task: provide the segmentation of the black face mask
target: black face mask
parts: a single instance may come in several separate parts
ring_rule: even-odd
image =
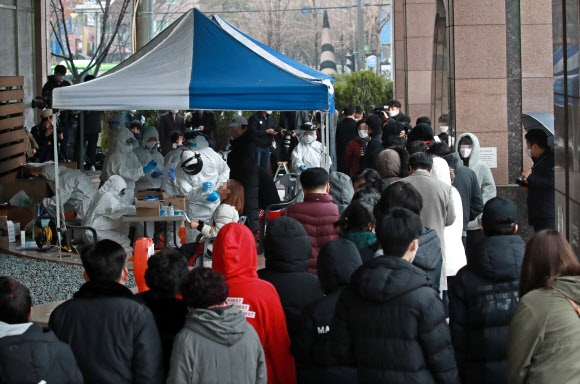
[[[141,142],[142,138],[142,134],[139,132],[135,133],[133,133],[134,137],[137,141]]]

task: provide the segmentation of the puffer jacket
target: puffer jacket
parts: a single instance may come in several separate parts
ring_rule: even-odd
[[[339,207],[339,213],[342,213],[350,203],[354,194],[354,189],[351,180],[349,176],[343,173],[339,172],[332,172],[329,176],[330,191],[329,193],[333,198],[334,203]]]
[[[494,236],[486,238],[476,250],[476,254],[471,257],[467,265],[458,272],[455,278],[449,280],[449,292],[450,325],[460,377],[464,383],[485,384],[507,383],[507,357],[506,346],[509,324],[518,302],[519,279],[525,247],[525,243],[518,234],[509,236]]]
[[[458,145],[463,137],[468,137],[473,141],[472,150],[468,162],[469,168],[473,170],[477,177],[481,191],[483,202],[484,205],[487,201],[496,196],[497,192],[495,182],[490,168],[480,160],[480,143],[477,137],[471,133],[464,133],[457,138],[455,146],[457,153],[459,150]],[[481,228],[478,218],[470,221],[468,224],[468,230],[476,230]]]
[[[443,260],[443,256],[441,243],[436,231],[432,229],[424,227],[419,238],[419,248],[413,261],[413,264],[419,268],[425,273],[436,292],[440,290],[440,284]]]
[[[45,382],[50,383],[79,384],[83,383],[83,378],[71,349],[68,345],[58,340],[56,336],[49,330],[43,330],[41,326],[35,323],[11,324],[0,322],[0,383],[20,384]]]
[[[268,282],[260,279],[257,274],[257,254],[254,236],[246,226],[238,223],[231,223],[226,225],[220,230],[214,244],[212,259],[212,268],[225,276],[229,289],[228,301],[243,309],[247,321],[256,330],[263,348],[266,362],[268,383],[273,384],[291,384],[296,383],[296,376],[294,360],[290,350],[290,341],[287,330],[284,312],[278,295],[274,286]]]
[[[438,383],[459,383],[453,348],[443,305],[436,291],[431,288],[422,271],[403,259],[391,256],[378,256],[362,266],[352,275],[350,284],[341,294],[330,330],[331,344],[339,363],[358,367],[358,383],[419,383],[423,384]]]
[[[276,288],[284,310],[289,335],[292,343],[296,341],[296,332],[300,314],[304,306],[321,297],[322,293],[317,276],[307,272],[311,251],[311,245],[308,235],[302,225],[297,221],[289,217],[279,217],[269,223],[264,239],[265,268],[258,270],[258,276],[262,279],[271,283]]]
[[[333,197],[328,194],[316,193],[305,194],[303,203],[295,204],[286,209],[286,215],[295,219],[301,223],[309,236],[312,247],[312,251],[308,271],[312,273],[316,274],[316,261],[321,247],[327,242],[331,240],[335,240],[339,238],[338,229],[333,225],[339,218],[338,207],[333,201]]]
[[[167,383],[172,384],[207,382],[241,384],[267,383],[264,353],[258,336],[253,328],[245,320],[244,313],[234,306],[227,306],[208,309],[196,309],[188,314],[184,327],[176,337],[171,359],[171,367]]]
[[[576,304],[580,303],[580,276],[567,276],[555,278],[553,289],[537,289],[527,293],[521,298],[509,327],[507,352],[508,360],[508,383],[513,384],[576,383],[580,374],[580,367],[578,363],[580,359],[580,320],[576,312],[567,298],[572,299]]]
[[[356,382],[356,370],[349,366],[340,366],[332,354],[330,338],[330,328],[336,305],[342,291],[348,286],[352,274],[361,264],[361,260],[357,250],[353,243],[348,240],[341,239],[329,242],[322,247],[318,260],[318,277],[325,296],[307,305],[302,312],[300,320],[299,336],[292,344],[292,349],[297,363],[299,383],[330,383],[335,384]]]

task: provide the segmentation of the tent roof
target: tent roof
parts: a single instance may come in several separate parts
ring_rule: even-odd
[[[212,21],[196,9],[192,9],[138,52],[109,73],[90,82],[54,90],[52,107],[60,109],[97,110],[158,109],[256,110],[334,110],[332,78],[291,59],[253,39],[237,29],[218,16]]]

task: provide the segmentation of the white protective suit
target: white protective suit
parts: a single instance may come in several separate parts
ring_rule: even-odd
[[[173,149],[164,156],[164,173],[168,174],[170,169],[176,170],[180,163],[181,159],[181,155],[186,148],[187,147],[182,145]],[[169,177],[165,177],[163,183],[162,188],[167,192],[169,196],[173,197],[178,195],[178,189],[176,180]]]
[[[83,219],[93,198],[97,192],[97,189],[88,177],[80,171],[71,169],[64,166],[59,166],[59,188],[60,204],[72,207],[76,213],[78,219]],[[54,164],[44,166],[42,173],[49,183],[55,184],[55,169]],[[47,207],[56,207],[56,197],[52,197],[43,199],[43,205]]]
[[[322,163],[322,155],[323,146],[321,142],[314,140],[312,143],[308,144],[303,141],[303,130],[298,130],[299,142],[292,152],[291,157],[292,163],[292,167],[297,174],[301,173],[300,167],[303,165],[307,168],[321,167]]]
[[[219,198],[211,203],[205,199],[213,192],[216,191],[219,185],[229,179],[230,170],[226,162],[210,147],[205,137],[200,135],[188,142],[188,151],[195,151],[200,154],[203,162],[203,167],[200,172],[195,175],[188,175],[181,166],[182,160],[176,170],[176,182],[178,187],[187,198],[187,214],[190,219],[208,221],[217,207],[220,203]],[[187,228],[187,242],[193,242],[199,231]],[[212,188],[207,191],[203,191],[203,183],[212,182]]]
[[[125,189],[125,194],[122,200],[127,205],[132,205],[135,193],[135,182],[141,178],[144,174],[143,167],[134,152],[134,147],[127,144],[130,138],[135,141],[133,133],[128,128],[122,128],[119,132],[115,139],[115,150],[111,154],[105,167],[105,171],[109,176],[116,175],[121,176],[125,181],[127,185]]]
[[[124,215],[136,215],[136,209],[134,205],[127,205],[122,202],[119,194],[124,188],[126,192],[127,185],[123,178],[114,174],[97,192],[90,204],[83,222],[83,226],[88,226],[94,228],[97,232],[97,240],[110,239],[120,244],[125,250],[127,254],[132,254],[132,249],[129,238],[127,237],[129,226],[119,220]],[[93,241],[91,233],[87,231],[83,235],[83,240],[89,244]]]
[[[135,149],[134,152],[139,160],[142,167],[146,166],[152,160],[156,161],[157,165],[152,172],[144,174],[135,184],[135,189],[138,191],[148,189],[154,189],[161,188],[165,178],[167,177],[167,172],[164,173],[164,159],[162,154],[158,151],[156,146],[154,149],[149,149],[146,144],[150,137],[155,137],[159,144],[159,135],[157,130],[154,126],[149,126],[143,131],[141,146]],[[152,177],[157,175],[156,172],[162,173],[163,174],[156,178]]]

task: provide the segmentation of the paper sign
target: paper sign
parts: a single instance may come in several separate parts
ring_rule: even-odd
[[[497,168],[497,147],[484,147],[480,148],[480,160],[490,168]]]

